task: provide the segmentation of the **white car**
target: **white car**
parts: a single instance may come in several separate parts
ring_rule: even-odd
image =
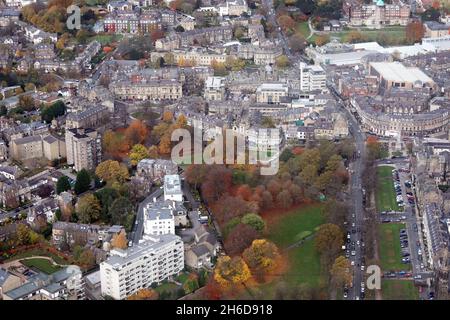
[[[356,255],[356,252],[355,251],[351,251],[351,255],[354,256]]]
[[[422,255],[422,253],[421,249],[418,249],[418,255]]]
[[[364,265],[361,265],[361,271],[364,271],[365,267]]]
[[[355,261],[351,261],[351,266],[354,266],[355,265]]]

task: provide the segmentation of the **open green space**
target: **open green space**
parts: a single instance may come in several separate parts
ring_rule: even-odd
[[[400,229],[406,228],[403,223],[387,223],[385,224],[381,224],[378,226],[380,245],[379,243],[380,253],[380,262],[382,271],[389,271],[393,270],[397,271],[404,270],[410,270],[411,267],[410,264],[403,264],[401,261],[402,258],[401,253],[401,249],[399,237],[400,233]]]
[[[139,111],[131,114],[131,116],[137,119],[142,120],[150,121],[151,120],[155,120],[159,118],[160,116],[158,113],[154,112],[143,112]]]
[[[325,281],[325,276],[321,270],[320,257],[315,249],[314,238],[310,238],[297,247],[292,248],[287,252],[289,264],[289,268],[285,273],[280,275],[280,279],[260,286],[250,291],[260,291],[260,296],[266,299],[273,299],[275,295],[277,285],[281,280],[289,286],[305,285],[312,288],[320,287]],[[274,242],[282,250],[292,244],[297,242],[306,236],[311,235],[316,231],[319,226],[325,222],[325,218],[323,212],[323,206],[319,205],[311,205],[311,206],[300,208],[284,214],[274,223],[269,225],[268,238]],[[247,291],[242,298],[252,298],[251,294]]]
[[[325,218],[322,211],[324,206],[318,205],[311,205],[313,206],[304,207],[285,214],[275,223],[269,228],[269,238],[281,248],[289,246],[299,240],[302,236],[306,235],[306,231],[313,233],[317,227],[325,222]]]
[[[297,32],[301,33],[305,39],[310,35],[310,30],[307,21],[305,21],[297,24],[296,28]]]
[[[90,41],[92,41],[96,40],[102,44],[103,45],[107,45],[113,42],[121,40],[123,36],[119,34],[99,34],[90,38]]]
[[[398,211],[402,209],[397,205],[395,188],[394,187],[392,176],[392,170],[395,169],[391,166],[378,166],[377,169],[377,180],[376,205],[378,212],[385,211],[392,211],[390,210]]]
[[[32,249],[25,251],[9,256],[8,257],[4,256],[4,258],[6,258],[5,262],[7,262],[24,258],[28,257],[43,256],[49,257],[53,259],[57,264],[70,264],[69,262],[57,255],[47,251],[43,249]]]
[[[60,268],[61,267],[52,264],[52,262],[47,259],[41,258],[31,258],[29,259],[21,260],[20,262],[24,265],[30,268],[38,269],[38,270],[43,272],[47,274],[51,274],[59,270]]]
[[[419,300],[419,295],[418,288],[415,287],[412,280],[383,280],[381,285],[382,289],[382,294],[383,300]]]
[[[406,37],[405,26],[392,26],[390,27],[384,27],[383,29],[377,30],[365,28],[354,29],[350,29],[337,32],[331,32],[330,35],[331,37],[338,38],[344,42],[348,42],[351,31],[357,31],[361,34],[365,41],[369,42],[374,41],[380,40],[382,37],[386,43],[391,45],[400,44],[404,43]]]

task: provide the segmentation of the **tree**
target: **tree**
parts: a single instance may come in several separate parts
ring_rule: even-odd
[[[330,41],[330,37],[327,35],[320,35],[315,38],[315,45],[318,46],[322,46],[329,42]]]
[[[41,108],[41,116],[43,120],[47,123],[49,123],[54,119],[65,114],[66,110],[66,105],[61,101],[59,101],[55,103],[48,107]]]
[[[425,29],[421,21],[411,21],[406,27],[406,38],[409,43],[416,43],[421,41],[425,33]]]
[[[439,21],[440,16],[440,12],[438,9],[431,7],[430,7],[422,13],[422,20],[425,21]]]
[[[127,247],[127,240],[126,235],[124,230],[122,230],[119,234],[115,234],[112,239],[111,244],[111,245],[113,248],[126,249]]]
[[[199,288],[199,284],[198,277],[195,273],[191,273],[190,275],[189,273],[188,279],[184,282],[183,286],[184,294],[188,294],[193,292]]]
[[[125,138],[128,144],[131,146],[142,143],[146,140],[147,137],[149,132],[147,127],[142,121],[138,120],[134,120],[125,131]]]
[[[244,250],[250,246],[253,241],[259,237],[259,233],[252,227],[246,224],[240,223],[232,229],[226,238],[224,246],[228,254],[232,255],[237,255],[241,254]]]
[[[94,254],[90,249],[87,248],[83,250],[77,262],[81,265],[86,267],[89,268],[95,265],[96,262]]]
[[[127,300],[158,300],[159,296],[158,292],[152,289],[148,288],[145,288],[138,290],[136,293],[128,297]]]
[[[282,55],[277,58],[276,59],[276,66],[279,68],[287,68],[290,64],[289,58],[285,55]]]
[[[149,157],[148,149],[143,145],[141,144],[136,144],[131,149],[129,157],[133,166],[136,166],[138,162],[144,159]]]
[[[302,34],[298,33],[296,33],[290,37],[289,40],[289,45],[292,51],[293,50],[295,52],[299,52],[303,51],[306,46],[306,41]]]
[[[163,121],[167,123],[172,123],[174,119],[174,116],[172,112],[170,111],[164,111],[162,118]]]
[[[293,203],[293,200],[291,195],[289,191],[287,190],[282,190],[277,196],[277,201],[280,206],[285,209],[291,207]]]
[[[330,273],[337,286],[343,286],[345,285],[350,286],[351,284],[353,279],[351,270],[351,265],[349,260],[343,256],[338,256],[335,260],[331,268]]]
[[[76,214],[81,223],[90,223],[97,220],[100,216],[101,208],[99,200],[92,194],[86,194],[79,199],[76,205]]]
[[[109,212],[111,216],[113,225],[114,224],[121,225],[126,225],[127,223],[127,218],[128,216],[133,214],[133,206],[129,199],[125,197],[120,197],[115,200],[114,201],[111,206]]]
[[[222,288],[229,288],[233,285],[242,284],[249,280],[251,276],[250,270],[247,265],[243,259],[239,257],[235,257],[231,258],[228,256],[223,256],[218,258],[216,267],[214,271],[214,279],[219,283]]]
[[[367,139],[366,143],[368,151],[368,156],[369,160],[373,160],[378,159],[382,157],[382,148],[381,144],[378,140],[378,138],[373,136],[369,136]]]
[[[76,182],[74,186],[74,190],[77,195],[82,193],[90,189],[91,179],[90,175],[89,174],[86,169],[81,169],[77,174]]]
[[[254,274],[263,273],[267,273],[274,270],[276,268],[280,255],[277,246],[273,243],[265,239],[258,239],[253,241],[251,246],[244,251],[242,256],[245,261]]]
[[[26,111],[30,111],[34,109],[35,109],[35,102],[32,96],[28,95],[21,95],[19,98],[19,107]]]
[[[95,170],[95,174],[101,179],[105,181],[112,186],[112,183],[117,182],[121,184],[125,182],[128,179],[129,175],[128,169],[124,165],[120,165],[118,161],[111,160],[107,160],[100,163]]]
[[[346,41],[350,43],[355,43],[362,42],[366,41],[366,37],[360,32],[355,30],[353,30],[349,32],[346,38]]]
[[[115,199],[116,199],[120,196],[119,195],[118,191],[112,188],[106,187],[98,191],[93,194],[99,199],[101,206],[102,209],[101,214],[102,220],[105,222],[110,222],[110,208]]]
[[[246,214],[242,219],[241,222],[248,225],[252,227],[256,230],[258,231],[262,231],[265,227],[265,223],[263,219],[258,215],[253,213],[248,213],[250,214]]]
[[[175,31],[178,32],[184,32],[185,30],[181,25],[177,25],[179,26],[175,27]]]
[[[17,228],[16,231],[16,235],[18,244],[21,245],[26,245],[30,243],[30,237],[31,229],[26,225],[22,223],[20,223]]]
[[[68,177],[67,176],[63,176],[59,178],[56,185],[56,190],[57,194],[60,194],[62,192],[70,190],[71,188],[70,182]]]
[[[36,192],[38,196],[42,198],[46,198],[50,197],[51,194],[54,190],[51,184],[45,184],[38,187]]]
[[[296,24],[294,20],[288,15],[282,15],[278,17],[277,21],[280,26],[283,30],[284,31],[293,30]]]
[[[316,249],[320,254],[326,251],[331,252],[338,252],[341,248],[344,243],[344,235],[342,231],[339,226],[334,224],[328,223],[320,226],[320,227],[316,234],[315,239],[315,245]]]
[[[158,151],[161,154],[170,154],[171,152],[171,137],[168,135],[164,135],[161,139],[159,144]]]

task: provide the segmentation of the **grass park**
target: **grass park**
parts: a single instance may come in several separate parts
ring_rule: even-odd
[[[400,233],[400,229],[406,228],[403,223],[387,223],[385,224],[380,224],[378,228],[380,243],[379,249],[380,251],[380,262],[382,271],[394,271],[406,270],[410,269],[410,264],[403,264],[401,261],[401,249],[399,237]]]
[[[342,42],[348,42],[352,31],[356,31],[360,33],[364,41],[365,42],[380,41],[381,38],[386,43],[379,43],[382,45],[398,45],[403,44],[406,40],[406,32],[405,26],[387,26],[380,30],[364,28],[355,28],[334,32],[321,32],[320,34],[328,35],[332,39],[337,39]],[[296,31],[300,33],[306,39],[310,35],[310,31],[307,20],[297,24]],[[308,40],[309,43],[315,43],[316,37],[317,39],[317,34],[313,34]]]
[[[314,239],[308,236],[313,235],[321,224],[325,223],[325,218],[322,211],[324,206],[318,205],[308,205],[278,215],[275,219],[271,219],[268,225],[268,238],[276,244],[282,252],[287,254],[289,265],[287,270],[281,274],[279,279],[259,286],[257,290],[263,292],[262,296],[266,299],[273,299],[275,294],[277,282],[283,281],[289,286],[305,285],[316,288],[320,286],[325,280],[324,275],[321,271],[320,257],[315,248],[314,243]],[[286,251],[284,250],[291,245],[300,241],[306,238],[303,243]]]
[[[383,280],[381,284],[383,300],[419,300],[419,293],[412,280]]]
[[[28,258],[30,259],[25,259],[20,261],[21,263],[29,268],[36,269],[43,272],[47,274],[51,274],[56,272],[61,269],[60,268],[60,267],[53,264],[50,260],[43,258]]]
[[[401,208],[397,205],[395,188],[394,187],[392,176],[392,171],[393,167],[389,166],[378,166],[377,169],[377,176],[376,205],[378,212],[395,210],[393,211],[401,211]]]

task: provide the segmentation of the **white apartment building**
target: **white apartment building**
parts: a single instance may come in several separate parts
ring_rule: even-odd
[[[166,175],[164,178],[164,200],[169,200],[182,202],[183,200],[183,194],[181,186],[181,180],[179,175]]]
[[[318,91],[316,90],[324,91],[326,88],[326,74],[323,68],[319,65],[307,65],[301,61],[300,66],[300,90],[303,92]]]
[[[225,93],[225,78],[223,77],[213,77],[209,76],[206,80],[204,88],[204,98],[209,101],[219,101],[224,99]]]
[[[256,94],[256,98],[258,103],[280,103],[282,97],[288,96],[289,89],[287,85],[283,83],[262,83],[257,89]]]
[[[171,234],[175,234],[175,220],[172,208],[168,206],[164,206],[164,202],[155,202],[153,203],[149,203],[144,209],[144,234],[157,236],[158,235]]]
[[[180,237],[170,234],[154,237],[144,236],[140,243],[124,250],[118,249],[111,250],[111,256],[105,261],[100,264],[101,292],[103,296],[109,296],[117,300],[121,300],[135,293],[142,288],[148,288],[154,283],[159,283],[171,276],[179,274],[184,269],[184,250],[183,243]]]

